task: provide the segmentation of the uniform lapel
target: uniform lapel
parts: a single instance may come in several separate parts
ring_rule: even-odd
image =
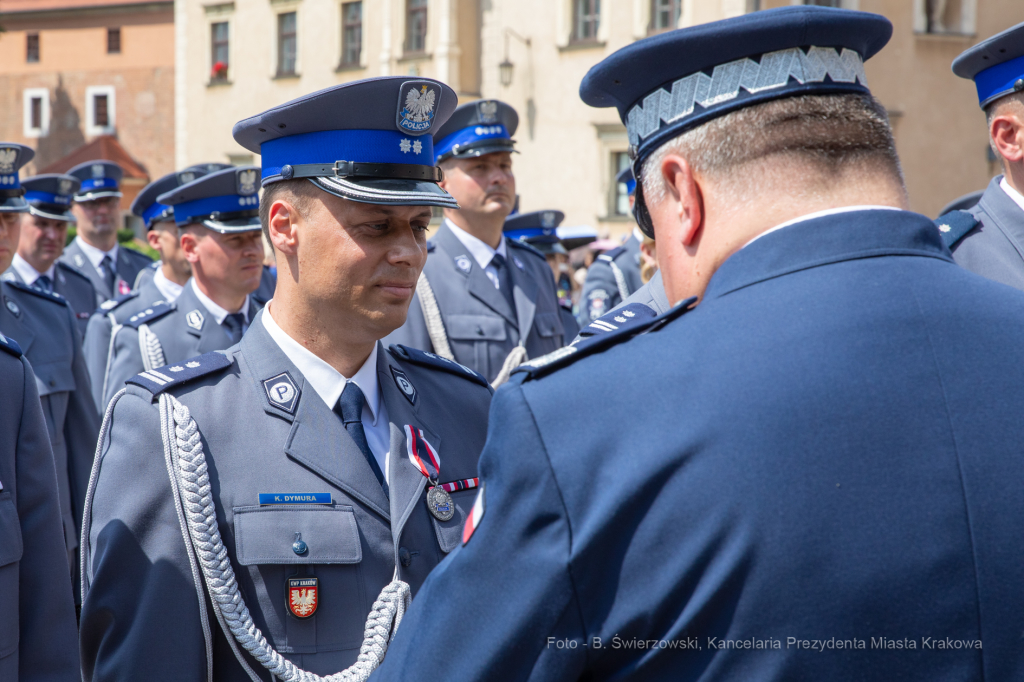
[[[78,269],[89,278],[93,285],[97,295],[97,299],[101,302],[114,298],[113,293],[108,286],[105,280],[98,272],[81,249],[76,241],[74,241],[65,249],[62,259]]]
[[[518,322],[506,299],[498,290],[466,248],[452,232],[446,223],[442,223],[434,239],[441,251],[449,260],[448,266],[464,278],[466,291],[516,326]],[[461,262],[470,264],[468,272],[457,264]]]
[[[190,281],[184,287],[175,304],[182,317],[187,332],[194,340],[196,354],[225,349],[232,345],[226,331],[217,322],[213,315],[202,303],[195,294]]]
[[[26,314],[17,297],[12,294],[12,290],[2,283],[0,285],[0,330],[4,335],[12,338],[21,346],[23,353],[27,355],[34,340],[34,334],[29,326],[25,324],[24,319]],[[8,306],[10,300],[19,310],[19,314],[15,316]]]
[[[518,265],[523,261],[512,252],[512,247],[507,245],[507,249],[509,254],[508,265],[513,286],[513,295],[516,307],[520,337],[524,343],[529,334],[534,320],[538,290],[538,283]]]

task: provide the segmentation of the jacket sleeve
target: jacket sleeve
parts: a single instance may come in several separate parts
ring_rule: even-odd
[[[614,274],[609,264],[601,260],[595,260],[588,269],[579,304],[579,323],[581,328],[585,327],[591,322],[605,314],[621,302],[621,298]]]
[[[100,418],[93,399],[90,380],[77,327],[72,316],[73,331],[76,338],[72,363],[72,370],[75,388],[69,397],[67,414],[64,427],[64,437],[67,444],[69,474],[73,517],[77,529],[81,530],[82,511],[93,463],[100,426]]]
[[[429,352],[434,352],[427,329],[418,293],[412,299],[406,321],[402,326],[383,339],[382,342],[385,348],[392,344],[399,344]]]
[[[111,339],[112,325],[109,316],[101,311],[93,314],[89,320],[83,345],[83,353],[91,384],[91,394],[98,413],[103,415],[106,405],[103,401],[103,385],[106,372]]]
[[[144,367],[138,340],[138,332],[135,328],[123,326],[113,336],[113,345],[106,373],[101,413],[105,413],[108,404],[115,394],[125,387],[125,382],[132,377],[144,371]]]
[[[24,682],[71,682],[80,678],[74,602],[57,492],[56,471],[32,370],[23,358],[24,373],[21,380],[22,405],[16,449],[16,472],[17,508],[24,548],[19,567],[19,605],[20,639],[18,649],[20,674],[16,676]]]
[[[91,523],[81,551],[92,550],[86,569],[89,583],[81,615],[81,656],[84,681],[140,679],[197,682],[205,681],[207,664],[198,600],[166,470],[157,406],[139,395],[127,393],[119,397],[113,408],[108,436],[101,445]]]
[[[469,680],[556,680],[579,679],[585,665],[584,631],[570,569],[570,524],[541,439],[520,387],[512,382],[497,391],[491,406],[487,440],[480,461],[484,512],[472,536],[430,574],[406,614],[381,667],[370,678],[375,682],[409,679],[410,670],[418,681]],[[575,648],[560,648],[550,640],[576,640]],[[444,652],[442,665],[438,665],[438,652]]]

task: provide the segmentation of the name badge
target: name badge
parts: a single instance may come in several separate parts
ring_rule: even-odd
[[[332,504],[332,497],[331,493],[259,493],[259,505],[314,504]]]

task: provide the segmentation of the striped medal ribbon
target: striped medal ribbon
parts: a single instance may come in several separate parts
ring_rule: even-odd
[[[427,492],[426,503],[431,514],[440,521],[448,521],[453,518],[455,510],[453,502],[447,490],[438,483],[440,467],[440,456],[434,448],[426,439],[422,430],[411,425],[406,425],[404,429],[407,443],[408,456],[409,460],[417,470],[427,478],[431,485]]]

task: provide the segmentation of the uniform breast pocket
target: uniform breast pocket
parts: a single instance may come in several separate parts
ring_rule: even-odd
[[[441,521],[432,515],[431,517],[440,548],[445,554],[449,553],[461,543],[462,534],[466,519],[475,501],[477,489],[470,489],[450,493],[455,509],[454,517],[447,521]]]
[[[564,335],[564,329],[559,316],[557,312],[553,313],[539,312],[535,314],[535,320],[534,325],[541,337],[552,337],[556,336],[561,337]]]
[[[0,492],[0,615],[0,644],[0,658],[6,657],[17,649],[19,638],[19,565],[23,552],[23,545],[20,522],[11,491]]]
[[[58,361],[46,363],[34,364],[33,368],[36,378],[40,397],[59,392],[71,392],[76,388],[70,361]]]
[[[450,338],[454,340],[465,341],[504,341],[506,337],[505,321],[501,318],[484,315],[462,314],[454,314],[446,317],[444,321]]]
[[[349,649],[361,645],[365,620],[369,610],[360,572],[363,550],[354,510],[349,505],[234,507],[234,530],[237,562],[246,568],[256,594],[255,603],[248,603],[250,610],[262,610],[271,639],[282,653],[313,653]]]

